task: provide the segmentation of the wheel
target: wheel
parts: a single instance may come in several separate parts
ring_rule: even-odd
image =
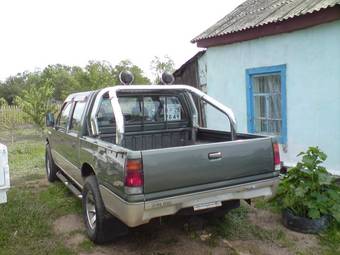
[[[127,226],[117,219],[110,215],[106,210],[101,197],[99,190],[97,181],[95,176],[91,175],[86,178],[82,193],[83,217],[88,237],[96,244],[100,244],[111,241],[120,236],[126,235],[128,230]]]
[[[57,179],[58,181],[57,175],[58,169],[53,160],[49,145],[47,143],[46,147],[45,156],[45,163],[47,178],[49,182],[55,182]]]

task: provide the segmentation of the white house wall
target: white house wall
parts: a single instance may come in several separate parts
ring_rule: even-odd
[[[287,68],[286,83],[287,107],[287,152],[281,151],[281,158],[289,165],[296,163],[296,156],[301,150],[306,150],[308,146],[318,146],[327,153],[328,157],[326,166],[332,171],[340,175],[340,21],[337,21],[298,31],[271,36],[229,45],[207,48],[207,74],[208,94],[219,100],[234,110],[238,123],[238,131],[247,133],[246,73],[246,69],[251,68],[270,66],[286,64]],[[208,113],[207,117],[208,125],[212,127],[222,127],[226,124],[216,122],[216,115]]]

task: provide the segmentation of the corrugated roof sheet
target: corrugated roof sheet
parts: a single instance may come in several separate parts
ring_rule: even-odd
[[[203,39],[206,39],[224,35],[260,26],[285,20],[295,17],[319,11],[326,8],[333,7],[338,4],[340,5],[340,0],[247,0],[230,13],[215,24],[193,39],[192,42],[196,42]]]

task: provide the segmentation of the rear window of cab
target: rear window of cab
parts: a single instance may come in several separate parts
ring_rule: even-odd
[[[165,122],[169,122],[184,121],[188,119],[187,115],[182,104],[180,100],[177,96],[167,96],[152,95],[148,96],[123,96],[119,97],[119,102],[123,113],[124,119],[126,125],[133,124],[161,123]],[[111,102],[109,98],[103,98],[98,111],[97,118],[99,126],[105,126],[115,124],[112,108]]]

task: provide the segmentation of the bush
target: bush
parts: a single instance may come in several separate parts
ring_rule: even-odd
[[[324,215],[332,216],[337,222],[340,222],[340,187],[335,183],[335,179],[321,164],[326,160],[327,155],[321,151],[320,151],[318,147],[309,147],[308,151],[299,153],[298,156],[302,156],[302,160],[297,163],[296,167],[290,169],[279,185],[277,195],[276,197],[281,208],[288,208],[292,210],[295,215],[313,219],[317,219]]]

